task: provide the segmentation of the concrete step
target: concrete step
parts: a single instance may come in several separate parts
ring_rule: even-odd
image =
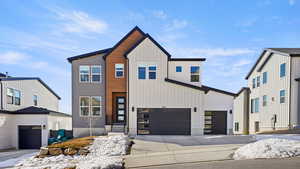
[[[118,125],[115,124],[113,125],[112,126],[112,132],[124,132],[125,130],[125,125],[121,125],[117,124]]]

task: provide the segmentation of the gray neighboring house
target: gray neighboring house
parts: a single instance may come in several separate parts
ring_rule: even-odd
[[[50,87],[39,78],[35,77],[11,77],[1,73],[0,76],[0,149],[14,148],[21,149],[37,149],[48,144],[49,135],[51,130],[65,129],[70,130],[72,129],[71,122],[71,116],[64,113],[58,112],[59,106],[59,100],[61,99]]]
[[[69,58],[68,57],[68,61],[72,64],[72,121],[73,133],[74,137],[79,137],[88,135],[90,127],[92,128],[92,132],[97,135],[105,133],[105,70],[105,62],[103,58],[104,54],[110,50],[108,49],[101,50]],[[100,103],[100,105],[94,105],[95,109],[99,109],[100,114],[95,114],[92,116],[81,116],[79,112],[80,108],[85,109],[84,105],[94,102],[97,99]],[[82,97],[86,97],[86,102],[80,103],[79,98]],[[89,76],[89,72],[93,72],[95,77]]]

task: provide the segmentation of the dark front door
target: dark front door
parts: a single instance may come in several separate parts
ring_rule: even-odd
[[[41,126],[19,126],[18,134],[19,136],[19,149],[39,149],[41,146],[41,136],[42,138],[41,130]]]
[[[190,135],[191,133],[191,109],[189,108],[148,108],[150,109],[144,108],[146,109],[139,108],[138,111],[138,134],[142,134],[163,135]]]
[[[120,96],[116,97],[116,121],[119,123],[125,123],[126,119],[126,101],[124,96]]]
[[[205,123],[204,134],[227,134],[227,112],[225,111],[208,111],[206,112],[205,113]]]

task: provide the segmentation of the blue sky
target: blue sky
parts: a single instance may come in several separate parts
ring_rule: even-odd
[[[245,76],[259,55],[263,48],[272,47],[300,47],[300,0],[230,0],[222,1],[218,0],[186,1],[153,1],[139,0],[133,1],[117,0],[107,1],[91,0],[87,1],[81,0],[54,0],[50,1],[40,0],[25,1],[19,0],[0,0],[0,72],[8,72],[12,76],[27,76],[40,77],[61,96],[60,111],[71,113],[71,68],[66,58],[84,53],[111,47],[136,25],[156,39],[174,57],[204,57],[208,60],[204,63],[202,78],[204,84],[210,86],[234,92],[238,91],[241,87],[246,85]]]

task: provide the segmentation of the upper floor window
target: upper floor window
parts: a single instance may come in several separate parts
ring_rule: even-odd
[[[138,79],[146,79],[146,66],[140,65],[138,68]]]
[[[263,98],[263,106],[267,106],[267,95],[264,95]]]
[[[7,88],[7,104],[9,104],[20,105],[21,101],[21,92],[18,90],[16,90],[11,88]]]
[[[280,90],[280,103],[285,103],[285,90]]]
[[[91,81],[94,82],[101,82],[101,77],[102,71],[101,70],[101,66],[91,66]]]
[[[257,87],[260,87],[260,76],[258,76],[257,79]]]
[[[38,104],[38,96],[37,95],[33,95],[33,100],[34,106],[37,106]]]
[[[280,77],[284,77],[286,74],[286,63],[284,63],[280,65]]]
[[[264,72],[263,75],[263,82],[261,83],[266,84],[267,82],[267,72]]]
[[[251,99],[251,113],[258,113],[259,111],[259,98],[254,98],[256,99]]]
[[[157,67],[155,66],[150,66],[148,67],[149,75],[149,79],[156,79],[156,71]]]
[[[182,66],[176,66],[176,72],[182,72]]]
[[[255,88],[256,86],[256,80],[257,79],[253,78],[252,83],[252,88]]]
[[[199,82],[200,80],[200,67],[198,66],[191,66],[190,73],[191,71],[191,82]]]
[[[90,66],[81,66],[79,67],[80,77],[80,82],[90,82],[90,75],[89,77],[90,73]]]
[[[124,64],[115,64],[115,76],[116,78],[120,78],[124,77]]]

